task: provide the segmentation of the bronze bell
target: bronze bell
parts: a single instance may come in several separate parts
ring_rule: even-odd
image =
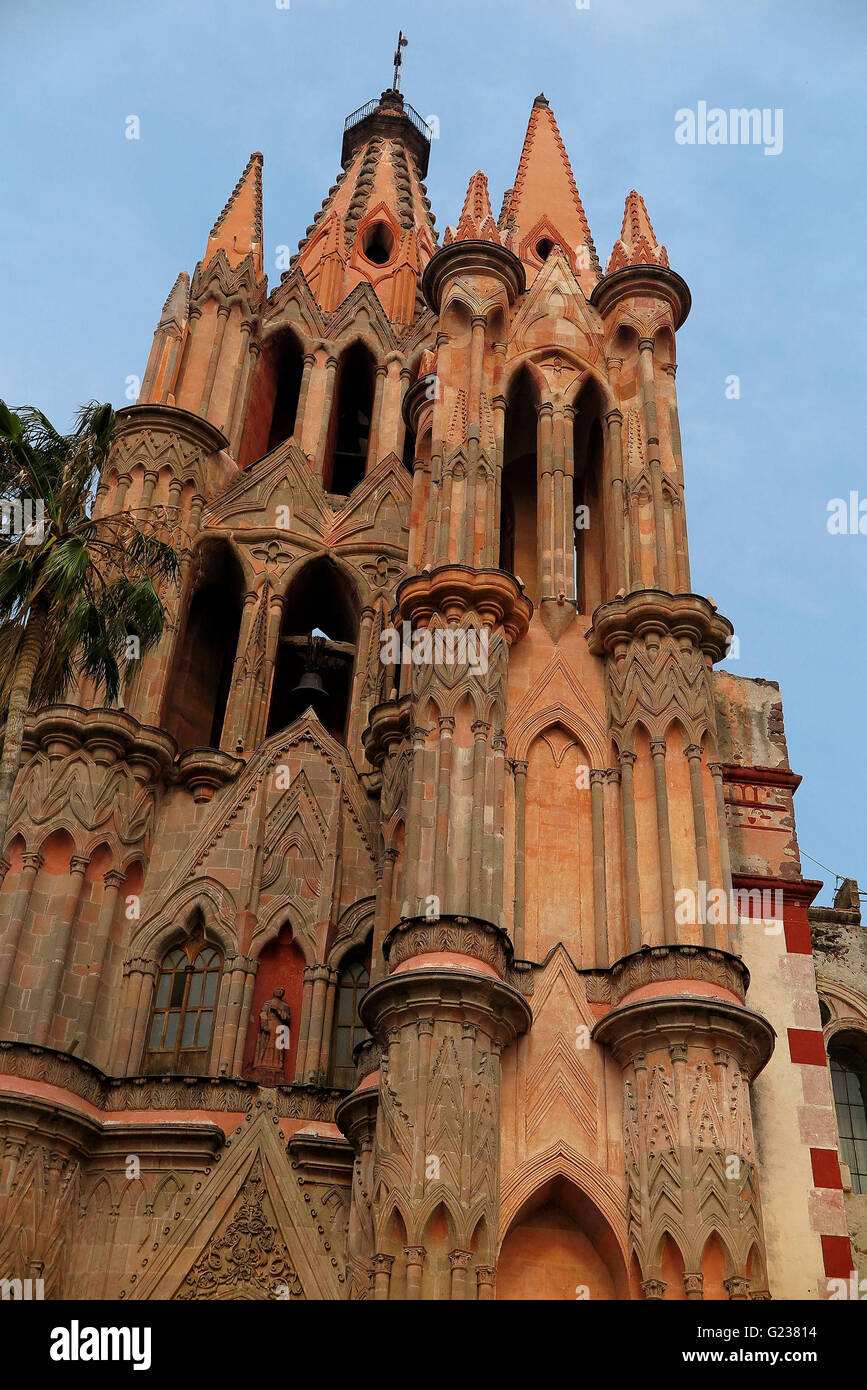
[[[317,669],[307,669],[303,673],[297,685],[291,690],[290,697],[293,708],[300,715],[307,707],[312,705],[317,714],[321,713],[322,708],[329,698],[329,694]]]

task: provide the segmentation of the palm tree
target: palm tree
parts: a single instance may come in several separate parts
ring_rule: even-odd
[[[109,452],[116,420],[111,405],[91,402],[79,410],[71,434],[61,434],[39,410],[29,406],[14,412],[0,399],[0,519],[4,534],[0,534],[0,719],[5,711],[5,732],[0,760],[0,852],[5,840],[13,789],[20,761],[27,708],[58,702],[79,678],[87,678],[104,691],[106,706],[116,703],[123,673],[128,679],[138,657],[160,640],[166,619],[160,593],[180,575],[175,514],[160,506],[93,517],[94,488]]]

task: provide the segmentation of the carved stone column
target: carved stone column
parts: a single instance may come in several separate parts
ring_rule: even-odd
[[[741,960],[724,951],[695,946],[647,948],[616,963],[611,972],[611,1011],[596,1024],[593,1039],[609,1047],[623,1069],[623,1147],[627,1186],[627,1228],[630,1250],[637,1257],[646,1298],[666,1297],[662,1271],[666,1241],[676,1241],[684,1263],[684,1287],[689,1298],[702,1297],[706,1243],[715,1232],[725,1250],[729,1297],[745,1297],[751,1257],[766,1267],[758,1180],[752,1132],[750,1084],[771,1056],[775,1034],[766,1020],[743,1003],[750,976]]]
[[[406,1299],[473,1297],[479,1287],[471,1275],[473,1258],[490,1267],[498,1221],[500,1052],[530,1025],[530,1008],[522,995],[504,980],[512,961],[511,945],[504,930],[472,919],[447,916],[434,924],[422,918],[399,922],[384,943],[390,974],[367,992],[361,1007],[363,1021],[382,1048],[378,1085],[378,1112],[373,1164],[375,1253],[390,1255],[397,1260],[388,1295],[402,1285]],[[433,1216],[439,1208],[449,1213],[453,1236],[443,1235]],[[400,1219],[401,1240],[396,1238],[396,1213]],[[404,1277],[400,1286],[396,1278],[398,1264]],[[338,1118],[344,1126],[344,1101]]]
[[[374,1255],[374,1235],[372,1205],[374,1181],[374,1151],[378,1103],[379,1061],[380,1049],[373,1040],[367,1039],[356,1050],[358,1080],[355,1090],[339,1104],[336,1119],[352,1146],[355,1154],[346,1251],[347,1273],[347,1296],[351,1301],[372,1296],[376,1300],[387,1300],[394,1256],[383,1252]]]

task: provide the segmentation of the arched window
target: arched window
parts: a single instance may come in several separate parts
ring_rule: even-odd
[[[213,1032],[213,1027],[222,963],[221,952],[204,940],[203,931],[200,925],[185,943],[168,952],[162,961],[155,988],[147,1039],[144,1074],[171,1073],[200,1075],[207,1072]]]
[[[357,1043],[369,1036],[359,1016],[359,1006],[362,998],[369,986],[369,969],[365,962],[357,958],[343,965],[338,979],[332,1052],[332,1084],[337,1087],[353,1088],[355,1081],[355,1070],[352,1053]]]
[[[365,475],[373,407],[375,366],[371,353],[362,343],[356,342],[342,356],[339,364],[324,467],[323,485],[326,492],[343,495],[349,494]]]
[[[840,1144],[841,1159],[850,1168],[853,1194],[867,1194],[867,1065],[862,1055],[852,1049],[832,1044],[829,1053],[830,1068]]]
[[[192,747],[219,747],[239,636],[244,582],[240,565],[227,542],[215,540],[205,544],[199,554],[199,572],[174,660],[172,677],[167,686],[166,726],[177,741],[180,753]]]

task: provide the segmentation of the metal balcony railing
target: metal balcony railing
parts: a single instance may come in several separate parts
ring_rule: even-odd
[[[380,99],[372,99],[352,113],[346,118],[344,129],[345,134],[368,116],[374,113],[380,105]],[[430,143],[432,137],[432,131],[426,122],[409,103],[403,103],[402,114],[407,117],[418,132]]]

